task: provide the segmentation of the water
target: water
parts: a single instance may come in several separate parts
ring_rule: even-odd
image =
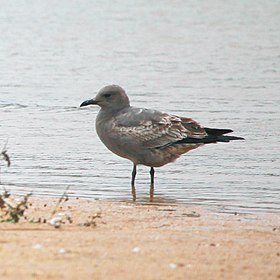
[[[156,170],[156,201],[167,203],[194,203],[203,204],[219,210],[251,212],[257,211],[280,212],[280,164],[279,142],[280,136],[280,5],[279,1],[168,1],[40,1],[30,0],[1,2],[0,17],[1,40],[0,45],[0,143],[4,144],[8,138],[8,150],[13,164],[8,170],[1,161],[1,183],[11,191],[20,194],[32,191],[37,195],[58,196],[70,185],[70,195],[90,198],[130,200],[130,184],[131,162],[109,153],[97,137],[93,126],[98,108],[78,108],[81,102],[95,95],[96,91],[105,85],[113,83],[122,85],[128,92],[133,105],[154,108],[193,118],[206,126],[234,129],[236,135],[246,137],[246,142],[238,141],[229,144],[209,145],[186,154],[174,163]],[[149,189],[149,169],[141,166],[138,171],[137,188],[139,201],[147,201]]]

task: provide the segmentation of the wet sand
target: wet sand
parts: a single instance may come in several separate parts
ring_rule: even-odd
[[[27,218],[15,224],[6,222],[0,224],[0,257],[1,261],[0,272],[0,279],[280,279],[280,214],[221,214],[212,212],[204,208],[182,205],[144,205],[121,202],[115,202],[74,199],[61,203],[61,207],[55,216],[60,216],[65,223],[56,228],[48,223],[43,223],[43,219],[50,220],[57,200],[31,197],[28,209],[25,214]],[[41,217],[41,223],[29,223],[30,219],[37,222]]]

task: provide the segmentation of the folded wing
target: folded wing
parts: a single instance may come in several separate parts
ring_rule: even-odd
[[[119,133],[123,133],[136,141],[140,141],[146,148],[162,148],[176,143],[185,139],[204,139],[207,135],[205,129],[196,122],[190,118],[184,118],[169,114],[153,110],[134,108],[123,112],[115,118],[114,127],[115,132]],[[204,141],[200,141],[202,145]]]

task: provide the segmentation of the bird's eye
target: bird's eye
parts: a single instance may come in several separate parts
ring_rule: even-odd
[[[112,94],[111,93],[107,93],[103,95],[105,96],[103,97],[107,98],[111,97]]]

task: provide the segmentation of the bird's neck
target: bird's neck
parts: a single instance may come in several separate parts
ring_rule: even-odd
[[[123,106],[125,107],[115,108],[101,108],[99,112],[99,115],[100,117],[108,119],[116,116],[122,112],[123,111],[125,111],[131,107],[129,106]]]

